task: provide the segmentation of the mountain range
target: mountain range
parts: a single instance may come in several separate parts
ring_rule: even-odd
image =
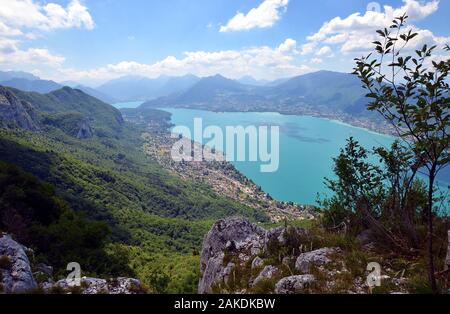
[[[365,97],[366,91],[362,88],[358,78],[350,74],[327,71],[319,71],[276,82],[272,85],[267,83],[263,86],[244,84],[238,81],[229,79],[219,75],[202,78],[190,88],[185,91],[146,102],[140,107],[145,108],[170,106],[192,108],[216,111],[275,111],[285,113],[292,113],[319,112],[323,113],[367,115],[365,108],[367,101]]]
[[[18,89],[22,91],[42,93],[42,94],[49,93],[62,88],[65,86],[69,86],[82,91],[89,95],[108,103],[113,103],[117,101],[113,98],[93,88],[79,84],[76,82],[69,82],[69,81],[60,83],[50,80],[44,80],[30,73],[13,71],[0,71],[0,85],[7,87],[10,87]]]
[[[188,89],[198,82],[199,78],[193,75],[188,75],[180,77],[175,77],[163,76],[153,79],[141,76],[127,76],[112,80],[98,87],[97,90],[115,99],[119,102],[136,101],[145,101],[168,95]]]
[[[47,80],[33,79],[33,80],[26,78],[13,78],[4,81],[0,81],[0,84],[4,86],[16,88],[25,91],[44,93],[47,93],[62,87],[61,85],[53,81]]]
[[[32,74],[21,72],[0,72],[0,85],[16,88],[25,91],[31,91],[41,93],[48,93],[60,89],[65,85],[70,86],[107,103],[138,101],[146,101],[142,108],[149,107],[179,106],[218,111],[276,111],[284,113],[290,113],[303,114],[308,112],[337,113],[366,116],[371,115],[364,109],[367,103],[366,94],[357,78],[351,74],[327,71],[321,71],[274,81],[257,80],[250,76],[245,76],[238,80],[234,80],[218,75],[200,78],[193,75],[187,75],[178,77],[162,76],[153,79],[141,76],[127,76],[109,81],[100,86],[95,88],[82,85],[76,82],[69,82],[57,83],[53,81],[43,80]]]
[[[271,83],[271,81],[267,80],[258,80],[249,75],[246,75],[237,80],[238,82],[246,85],[261,86],[265,86]]]
[[[13,79],[20,79],[37,80],[40,78],[30,73],[19,71],[0,71],[0,81],[7,81]]]

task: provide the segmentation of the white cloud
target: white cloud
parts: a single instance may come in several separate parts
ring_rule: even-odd
[[[1,21],[0,22],[0,37],[11,37],[20,36],[24,34],[18,29],[14,29],[6,25]]]
[[[284,9],[286,11],[289,0],[264,0],[257,8],[253,8],[246,14],[239,12],[232,18],[228,22],[226,26],[221,26],[220,31],[221,32],[239,31],[248,30],[255,28],[263,28],[272,27],[281,17]]]
[[[87,8],[81,4],[79,0],[71,0],[65,9],[60,4],[52,3],[43,4],[34,0],[0,0],[0,19],[5,25],[13,29],[20,30],[41,30],[46,31],[55,29],[74,28],[78,28],[93,29],[95,24]]]
[[[22,43],[35,39],[45,32],[57,29],[78,28],[93,29],[95,25],[87,7],[81,4],[79,0],[71,0],[65,8],[60,5],[52,2],[48,3],[39,2],[34,0],[0,0],[0,65],[9,66],[19,65],[23,67],[30,65],[34,65],[49,66],[53,68],[60,67],[65,60],[64,57],[52,54],[48,49],[34,47],[23,49],[20,47]]]
[[[383,12],[367,11],[365,14],[357,13],[352,14],[345,18],[336,17],[327,22],[315,33],[307,38],[310,43],[318,43],[322,42],[331,45],[340,45],[340,49],[342,53],[359,52],[374,48],[372,43],[377,37],[375,30],[383,28],[390,24],[394,18],[407,13],[409,17],[409,22],[417,21],[425,18],[438,10],[439,4],[439,0],[433,0],[426,2],[415,0],[403,0],[403,4],[400,8],[395,8],[386,5]],[[408,26],[420,34],[411,43],[407,48],[411,49],[426,44],[444,44],[449,38],[435,36],[431,31],[420,29],[414,26]]]
[[[296,52],[297,42],[294,40],[290,38],[287,38],[278,48],[278,50],[283,53],[288,52]]]
[[[259,79],[273,79],[303,74],[314,70],[309,67],[298,63],[295,57],[297,54],[297,44],[295,40],[291,39],[287,39],[276,48],[265,46],[244,48],[240,50],[228,50],[208,52],[209,51],[195,51],[185,52],[182,58],[178,58],[174,56],[169,56],[164,59],[152,64],[147,64],[130,61],[121,62],[116,64],[111,64],[95,69],[83,71],[79,71],[75,69],[61,69],[54,79],[90,80],[106,80],[130,74],[152,77],[156,77],[160,75],[172,75],[177,76],[190,73],[200,76],[207,76],[219,73],[231,78],[237,78],[247,75],[251,75]]]
[[[1,56],[5,54],[9,54],[14,52],[18,49],[17,46],[17,41],[12,39],[6,38],[0,38],[0,56]]]
[[[321,56],[328,55],[332,54],[332,49],[328,46],[324,46],[320,48],[316,53],[317,56]]]
[[[307,55],[313,53],[317,45],[318,44],[314,42],[310,42],[302,45],[301,48],[300,54],[303,55]]]
[[[22,66],[29,65],[44,65],[50,67],[57,68],[61,66],[65,60],[65,58],[61,56],[52,55],[47,49],[33,48],[29,48],[25,50],[22,50],[17,47],[16,41],[7,39],[0,39],[0,65],[16,65],[18,64]]]
[[[309,61],[313,64],[318,64],[323,63],[323,60],[319,58],[313,58]]]

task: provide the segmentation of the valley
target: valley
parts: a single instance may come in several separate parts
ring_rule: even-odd
[[[301,310],[310,302],[315,307],[358,309],[351,297],[348,306],[322,295],[349,294],[450,294],[450,38],[448,24],[450,1],[432,0],[335,1],[265,0],[166,1],[148,0],[0,0],[0,310],[10,301],[16,313],[22,304],[60,312],[72,303],[77,310],[95,311],[93,305],[104,307],[100,299],[122,313],[137,308],[147,311],[213,311],[218,309]],[[401,303],[396,309],[390,297],[385,306],[377,297],[377,307],[405,311]],[[73,295],[143,295],[137,298],[77,296]],[[428,311],[438,303],[436,298],[428,304]],[[68,295],[61,299],[48,295]]]
[[[253,227],[300,226],[311,228],[315,241],[335,245],[345,244],[346,254],[374,254],[370,250],[345,242],[354,240],[325,233],[319,226],[325,213],[314,205],[316,194],[324,185],[323,179],[332,173],[332,160],[349,136],[355,136],[364,144],[389,146],[393,138],[364,130],[377,128],[377,123],[367,117],[353,116],[338,110],[333,113],[323,104],[313,109],[303,103],[286,109],[285,103],[276,104],[269,96],[260,96],[262,100],[254,106],[243,107],[240,84],[215,77],[221,87],[217,89],[208,87],[206,98],[197,99],[197,94],[191,91],[186,98],[168,99],[164,98],[119,110],[83,92],[66,86],[47,93],[31,92],[0,86],[0,177],[5,188],[1,189],[0,207],[12,209],[3,212],[0,218],[0,231],[10,233],[36,253],[30,268],[49,264],[55,268],[54,278],[63,278],[67,262],[77,260],[82,266],[83,274],[96,277],[127,276],[139,279],[146,293],[196,293],[201,272],[202,241],[216,221],[238,216],[245,217],[245,224],[253,223]],[[282,160],[282,169],[274,176],[258,176],[254,165],[221,161],[207,162],[173,162],[169,151],[177,137],[171,136],[171,126],[183,124],[189,126],[195,116],[201,116],[208,123],[224,126],[229,121],[242,125],[266,123],[281,126],[283,156],[292,158]],[[43,204],[51,204],[50,218],[30,215],[30,201],[36,198],[36,192],[41,196]],[[203,145],[184,138],[197,149],[203,149]],[[247,271],[248,261],[235,260]],[[342,124],[334,120],[350,123],[365,129]],[[219,99],[223,100],[218,107],[210,106]],[[221,291],[233,292],[233,288],[228,287]],[[304,96],[298,96],[294,102],[299,102]],[[363,291],[358,280],[358,293]],[[247,87],[245,93],[256,91]],[[290,230],[281,227],[273,230]],[[326,153],[325,147],[333,147]]]
[[[241,215],[257,222],[270,223],[272,217],[276,218],[296,216],[298,207],[282,205],[288,209],[284,212],[279,203],[269,199],[261,192],[256,193],[248,202],[240,202],[240,198],[235,195],[237,188],[224,193],[209,185],[218,182],[206,180],[196,181],[202,169],[192,169],[188,176],[167,167],[154,154],[143,151],[144,143],[160,143],[168,133],[167,113],[157,110],[149,112],[144,125],[123,120],[119,111],[77,90],[66,87],[48,94],[30,93],[2,87],[1,109],[14,114],[1,116],[6,125],[0,131],[1,172],[5,173],[13,166],[53,188],[58,197],[73,211],[81,213],[91,220],[101,222],[105,227],[105,235],[98,244],[98,250],[110,258],[118,258],[115,262],[105,262],[105,267],[98,268],[98,261],[91,262],[92,255],[83,246],[75,247],[68,243],[81,266],[84,274],[97,276],[122,275],[136,276],[154,292],[164,293],[168,292],[189,293],[196,291],[199,271],[198,262],[202,239],[215,220],[234,215]],[[56,251],[49,251],[38,239],[19,236],[19,240],[33,248],[39,261],[51,263],[57,276],[65,273],[65,265],[72,256]],[[249,183],[232,168],[224,172],[222,164],[215,173],[220,173],[220,181],[227,180],[230,173],[237,177],[229,179],[243,189],[257,190],[255,185]],[[19,105],[25,105],[33,109],[33,114],[28,117],[37,127],[25,129],[15,113],[22,115]],[[87,123],[92,133],[87,137],[78,137],[80,127]],[[0,226],[2,231],[11,231],[5,222],[6,216],[2,216]],[[55,245],[59,244],[59,239],[54,239]],[[22,204],[16,204],[17,208],[22,208]],[[148,128],[149,123],[154,127]]]

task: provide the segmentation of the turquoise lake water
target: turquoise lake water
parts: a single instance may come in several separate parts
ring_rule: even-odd
[[[344,147],[348,138],[352,136],[368,149],[377,146],[389,147],[394,138],[390,136],[380,134],[331,120],[305,116],[291,116],[274,113],[237,113],[233,112],[221,113],[200,110],[163,108],[172,114],[172,123],[189,127],[193,132],[193,124],[194,118],[202,118],[203,128],[211,125],[218,126],[224,130],[226,126],[279,125],[280,129],[280,164],[277,172],[269,173],[260,172],[260,162],[232,162],[238,170],[259,185],[268,193],[278,200],[291,201],[303,204],[316,204],[317,194],[324,196],[330,193],[324,183],[324,178],[333,176],[332,170],[333,166],[332,158],[338,156],[340,148]],[[450,167],[446,167],[439,177],[439,189],[447,194],[450,181]],[[112,104],[118,109],[129,108],[136,108],[141,105],[143,101],[137,101]],[[450,206],[447,202],[446,207],[448,212]]]
[[[210,125],[216,125],[221,127],[241,125],[245,127],[251,125],[278,125],[280,129],[280,161],[278,171],[271,173],[261,173],[259,162],[233,162],[236,168],[260,186],[277,200],[292,201],[304,204],[315,204],[317,193],[327,193],[324,183],[324,177],[331,177],[333,164],[332,158],[339,154],[339,149],[345,146],[346,139],[353,136],[366,147],[379,146],[388,146],[394,140],[390,137],[381,135],[328,120],[304,116],[288,116],[275,113],[217,113],[197,110],[177,109],[163,109],[172,113],[172,122],[176,125],[185,125],[192,129],[193,125],[193,119],[199,117],[203,118],[203,127]]]
[[[274,113],[237,113],[233,112],[219,113],[199,110],[183,109],[164,109],[172,114],[172,123],[178,126],[188,126],[193,131],[193,124],[194,118],[202,118],[203,128],[212,125],[218,126],[224,130],[226,126],[275,125],[280,126],[280,162],[278,171],[271,173],[260,172],[260,162],[232,162],[237,169],[263,188],[263,190],[278,200],[291,201],[303,204],[316,204],[317,194],[325,195],[329,193],[324,184],[324,177],[332,177],[333,163],[332,158],[337,156],[349,137],[352,136],[368,149],[380,146],[388,147],[394,141],[393,137],[380,134],[331,120],[305,116],[291,116]],[[446,182],[450,182],[450,173],[444,173],[440,178]],[[445,190],[449,184],[444,182]],[[208,142],[208,138],[202,142]]]
[[[136,101],[132,102],[127,102],[115,103],[111,105],[118,109],[132,108],[136,108],[140,106],[143,102],[141,101]]]

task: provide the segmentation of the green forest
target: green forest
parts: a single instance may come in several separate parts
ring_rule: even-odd
[[[216,219],[238,214],[251,218],[255,221],[268,221],[263,213],[220,196],[206,185],[184,180],[174,174],[169,173],[143,153],[141,139],[142,127],[122,121],[120,113],[111,107],[77,90],[65,89],[46,95],[9,90],[19,98],[32,103],[39,111],[40,132],[33,132],[22,129],[0,129],[0,170],[2,183],[0,192],[1,230],[19,235],[18,239],[35,250],[36,263],[42,261],[54,266],[60,276],[66,274],[64,265],[73,260],[80,262],[84,275],[101,276],[137,276],[152,292],[194,293],[197,287],[199,272],[199,254],[203,238]],[[94,130],[94,138],[80,140],[74,137],[78,119],[88,119]],[[166,115],[153,110],[153,119],[161,119],[161,125],[166,125]],[[14,227],[7,223],[12,219],[19,219],[24,223]]]

